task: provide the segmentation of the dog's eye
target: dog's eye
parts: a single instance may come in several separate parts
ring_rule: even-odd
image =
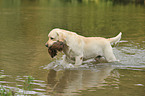
[[[51,37],[49,38],[52,40],[55,38]]]

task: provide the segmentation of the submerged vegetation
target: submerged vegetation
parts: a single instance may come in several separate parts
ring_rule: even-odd
[[[24,92],[29,91],[33,90],[32,89],[32,85],[34,78],[32,76],[28,76],[24,83],[23,88],[23,92],[19,92],[19,91],[17,88],[17,90],[5,87],[1,85],[0,88],[0,96],[15,96],[19,94],[20,95],[25,95],[26,93]],[[18,88],[18,86],[16,87]]]
[[[0,89],[0,96],[14,96],[14,94],[12,90],[8,88],[4,88],[1,84]]]

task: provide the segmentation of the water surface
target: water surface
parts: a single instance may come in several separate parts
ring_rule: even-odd
[[[54,96],[78,96],[76,95],[88,96],[144,96],[145,92],[145,24],[145,19],[144,0],[129,0],[127,1],[121,0],[57,0],[0,0],[0,75],[5,78],[0,78],[0,84],[8,88],[14,89],[18,89],[19,92],[23,92],[23,88],[24,82],[29,75],[35,78],[32,91],[25,92],[28,94],[45,96],[43,95]],[[97,64],[92,60],[87,61],[83,63],[83,66],[74,69],[70,68],[65,69],[58,65],[62,58],[63,54],[59,54],[57,58],[51,59],[47,52],[47,48],[44,46],[46,41],[48,40],[47,35],[49,31],[54,28],[61,28],[72,31],[84,36],[111,37],[116,36],[119,32],[123,32],[122,39],[119,44],[113,47],[113,50],[116,57],[121,62],[109,63],[101,63]]]

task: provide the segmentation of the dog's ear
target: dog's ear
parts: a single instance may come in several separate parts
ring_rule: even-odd
[[[66,44],[69,48],[69,51],[71,48],[71,50],[76,52],[74,53],[78,55],[82,54],[83,49],[84,45],[82,38],[81,38],[75,33],[70,32],[68,33],[67,33],[66,37],[67,35],[65,42],[66,40]]]
[[[57,31],[56,33],[59,38],[59,33]]]
[[[66,40],[66,36],[65,33],[61,32],[57,32],[57,34],[59,41],[65,42],[64,41]]]

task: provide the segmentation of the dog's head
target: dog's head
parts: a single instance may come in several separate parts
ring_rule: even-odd
[[[50,47],[56,42],[61,41],[61,42],[65,42],[65,38],[66,38],[64,33],[62,31],[64,30],[60,29],[54,29],[51,31],[50,32],[48,35],[48,39],[49,38],[45,45],[45,46],[49,48]]]
[[[57,55],[57,51],[62,51],[65,45],[64,41],[65,43],[65,36],[63,32],[62,31],[64,30],[60,29],[54,29],[51,31],[50,32],[48,35],[48,39],[49,38],[45,45],[47,48],[48,46],[48,52],[51,56],[52,58]]]

